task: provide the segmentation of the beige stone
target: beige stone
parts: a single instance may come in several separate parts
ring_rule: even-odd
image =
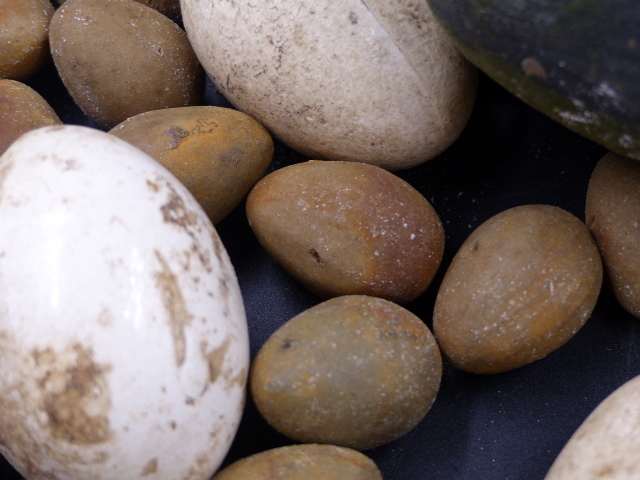
[[[367,162],[389,169],[409,168],[437,156],[457,138],[468,121],[475,97],[476,71],[460,54],[431,14],[426,2],[367,0],[338,2],[320,0],[269,2],[182,0],[182,13],[187,34],[202,64],[223,94],[240,110],[253,116],[286,144],[310,158]]]

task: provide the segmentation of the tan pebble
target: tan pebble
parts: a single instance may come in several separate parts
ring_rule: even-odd
[[[281,433],[301,442],[328,443],[361,450],[383,445],[407,433],[426,415],[435,400],[440,384],[442,369],[440,352],[428,327],[416,316],[402,307],[381,298],[353,295],[328,300],[299,314],[277,330],[260,349],[253,363],[250,375],[250,388],[256,406],[267,421]]]
[[[255,454],[237,461],[216,474],[213,480],[336,480],[382,480],[382,476],[377,466],[370,458],[359,452],[350,449],[331,445],[304,444],[286,446],[272,449]]]
[[[26,132],[39,127],[60,124],[62,123],[56,113],[42,96],[30,87],[20,82],[7,79],[0,79],[0,155],[19,137]]]
[[[602,255],[607,275],[607,283],[611,287],[622,307],[636,317],[640,317],[640,162],[613,153],[609,153],[602,158],[593,171],[586,197],[586,214],[587,224],[594,236]]]
[[[599,294],[602,281],[602,266],[597,248],[585,224],[569,213],[559,208],[546,205],[524,205],[501,212],[480,225],[462,245],[450,265],[439,288],[434,310],[433,323],[434,332],[443,354],[455,367],[473,373],[495,373],[513,369],[544,357],[564,344],[581,328],[591,314]]]
[[[194,195],[214,224],[219,222],[235,208],[264,174],[272,158],[274,146],[270,135],[264,127],[247,115],[232,109],[210,106],[194,106],[150,111],[130,118],[113,128],[110,133],[142,149],[174,174]]]
[[[17,80],[26,80],[41,69],[46,64],[50,61],[48,34],[49,24],[55,9],[49,0],[1,0],[0,5],[0,78],[7,78]]]

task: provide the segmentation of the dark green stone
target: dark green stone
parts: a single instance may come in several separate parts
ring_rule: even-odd
[[[435,15],[441,21],[465,56],[486,74],[528,104],[574,131],[620,154],[640,159],[640,28],[640,4],[635,0],[577,0],[561,2],[549,0],[476,0],[452,2],[448,0],[428,0]]]

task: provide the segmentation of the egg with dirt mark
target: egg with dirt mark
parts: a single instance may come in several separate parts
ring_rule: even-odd
[[[640,401],[640,376],[635,376],[625,382],[607,395],[587,417],[569,439],[552,464],[543,480],[570,480],[574,479],[589,480],[624,480],[640,478],[640,464],[637,453],[640,446],[640,436],[637,432],[640,428],[640,419],[637,408]]]
[[[163,167],[137,148],[104,132],[76,125],[38,128],[20,137],[0,158],[0,358],[4,369],[0,379],[0,452],[27,479],[105,480],[110,479],[207,479],[218,468],[236,432],[244,403],[248,361],[248,336],[244,309],[233,267],[214,228],[192,195]]]
[[[284,143],[310,158],[366,162],[391,170],[409,168],[439,155],[457,139],[470,117],[476,94],[476,69],[461,55],[433,16],[427,2],[368,0],[364,1],[288,0],[272,2],[181,0],[182,15],[187,35],[203,67],[225,96],[237,108],[255,118]]]

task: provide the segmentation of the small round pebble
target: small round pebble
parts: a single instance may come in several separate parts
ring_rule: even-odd
[[[243,458],[228,466],[215,475],[213,480],[382,480],[382,476],[376,464],[368,457],[358,451],[333,445],[303,444],[280,447],[268,450]]]
[[[113,128],[110,133],[130,143],[144,151],[170,171],[186,186],[199,202],[213,223],[218,223],[236,207],[265,172],[272,159],[274,147],[271,136],[264,127],[248,115],[233,109],[211,106],[191,106],[150,111],[130,118]]]
[[[607,280],[621,306],[634,316],[640,318],[640,161],[621,156],[610,152],[599,161],[592,174],[587,192],[586,203],[586,220],[600,250],[607,275]]]
[[[263,345],[253,363],[250,376],[250,390],[257,408],[270,425],[283,434],[300,442],[325,443],[363,450],[386,444],[408,432],[425,416],[435,400],[441,382],[442,364],[439,349],[428,327],[416,316],[404,308],[384,299],[359,295],[332,298],[299,314],[280,327]]]
[[[42,126],[58,125],[62,123],[58,116],[45,99],[37,92],[27,85],[18,81],[7,79],[0,79],[0,155],[18,138],[26,132]]]
[[[519,367],[542,358],[567,342],[586,322],[595,306],[602,283],[602,263],[595,243],[586,225],[571,213],[551,205],[524,205],[508,209],[488,219],[469,236],[454,257],[441,283],[435,303],[433,322],[434,333],[443,354],[456,368],[472,373],[481,374],[499,373]]]
[[[204,74],[185,33],[178,25],[156,10],[133,0],[67,0],[53,15],[50,26],[50,42],[53,59],[63,83],[78,106],[101,126],[111,128],[130,117],[147,111],[200,104],[204,91]]]
[[[49,24],[55,9],[49,0],[0,0],[0,78],[7,78],[17,80],[26,80],[37,72],[50,61],[48,33]]]
[[[261,244],[282,267],[310,290],[323,298],[355,294],[376,296],[403,304],[420,296],[429,286],[440,265],[444,249],[444,231],[439,216],[421,193],[399,177],[379,167],[357,162],[315,160],[287,166],[268,174],[254,187],[247,198],[246,209],[250,225]]]
[[[180,0],[135,0],[137,2],[157,10],[161,13],[168,17],[172,20],[177,22],[181,20]],[[58,5],[62,5],[67,0],[54,0]]]

